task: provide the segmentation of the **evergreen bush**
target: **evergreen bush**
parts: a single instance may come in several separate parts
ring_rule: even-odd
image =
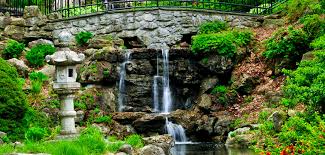
[[[78,44],[78,45],[83,46],[87,44],[89,40],[90,39],[94,36],[93,35],[91,32],[85,31],[81,31],[83,32],[79,32],[75,37],[76,41]]]
[[[9,40],[6,45],[5,50],[4,48],[3,54],[4,58],[8,59],[13,58],[19,58],[21,56],[22,52],[25,48],[25,45],[22,43],[20,43],[14,40]]]
[[[15,140],[23,137],[23,130],[21,129],[23,125],[23,117],[27,110],[27,105],[26,96],[22,90],[22,83],[15,68],[13,67],[0,57],[0,125],[0,131],[6,132],[11,140]]]
[[[305,32],[301,29],[295,29],[291,26],[287,28],[289,29],[281,29],[276,32],[271,38],[267,40],[266,46],[266,50],[263,54],[267,59],[282,58],[286,58],[297,59],[303,55],[301,54],[303,54],[308,51],[309,43],[308,38]],[[300,60],[295,60],[298,61]]]
[[[48,44],[40,44],[35,46],[31,49],[31,50],[27,52],[26,58],[28,61],[30,65],[30,66],[35,67],[42,67],[45,63],[45,57],[46,55],[50,55],[54,53],[55,53],[56,49],[52,45]]]
[[[252,32],[247,30],[233,30],[231,31],[224,31],[219,33],[209,34],[204,34],[198,35],[193,37],[192,50],[195,53],[203,53],[214,52],[218,54],[219,55],[225,56],[231,58],[235,56],[236,54],[236,49],[239,47],[245,46],[245,45],[249,44],[253,37]]]
[[[217,33],[227,29],[228,26],[227,23],[226,23],[222,21],[217,20],[212,22],[207,22],[200,25],[198,33],[200,34],[204,34]]]

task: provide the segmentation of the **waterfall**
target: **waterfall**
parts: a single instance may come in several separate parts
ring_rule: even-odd
[[[169,57],[168,59],[169,54],[169,50],[168,49],[164,49],[162,50],[163,62],[163,111],[161,112],[165,113],[169,113],[171,111],[172,107],[172,102],[170,89],[169,84]]]
[[[168,119],[166,116],[166,129],[168,133],[169,134],[174,138],[176,142],[187,142],[187,140],[184,128],[180,125],[172,123],[173,122],[168,121]]]
[[[119,86],[118,103],[118,110],[119,112],[123,111],[124,108],[125,98],[126,91],[125,86],[126,70],[126,65],[131,62],[130,61],[131,51],[127,51],[124,56],[125,59],[123,63],[121,64],[120,69],[119,76],[120,74],[119,78],[120,77],[119,82]]]
[[[162,49],[163,65],[163,72],[161,77],[159,74],[159,58],[157,54],[157,72],[155,76],[153,78],[153,94],[154,110],[155,112],[168,113],[172,110],[172,103],[170,87],[169,82],[169,60],[168,56],[169,54],[169,50],[167,49]],[[160,101],[159,94],[159,81],[162,81],[163,90],[162,95],[162,101]],[[162,109],[160,109],[160,103],[162,103]]]

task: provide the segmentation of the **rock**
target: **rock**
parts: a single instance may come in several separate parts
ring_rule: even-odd
[[[79,109],[76,113],[75,121],[76,123],[84,121],[83,120],[85,115],[84,111],[80,110]]]
[[[289,109],[288,112],[288,116],[292,117],[297,115],[297,111],[292,109]]]
[[[44,39],[37,39],[39,40],[35,40],[28,43],[28,47],[31,48],[37,45],[42,44],[49,44],[53,46],[54,46],[54,43],[52,41]]]
[[[208,61],[200,61],[199,64],[203,66],[207,73],[209,73],[210,75],[219,74],[223,74],[228,72],[232,69],[234,65],[233,61],[229,58],[228,58],[224,56],[212,55],[208,57],[207,58]]]
[[[24,76],[27,77],[28,75],[29,69],[30,71],[29,67],[25,64],[25,62],[16,58],[14,58],[7,60],[9,63],[15,67],[16,67],[17,70],[19,74]]]
[[[113,42],[112,40],[97,38],[93,38],[89,40],[89,43],[88,47],[91,48],[100,49],[106,47],[113,47]]]
[[[4,132],[0,131],[0,139],[6,136],[8,135]]]
[[[122,124],[131,124],[136,120],[144,116],[146,114],[143,112],[116,112],[112,114],[112,119]]]
[[[233,75],[232,79],[234,82],[231,87],[235,89],[238,92],[245,95],[249,94],[253,91],[255,87],[260,81],[259,77],[255,76],[252,76],[244,73],[242,75],[241,73],[239,77],[236,77],[236,75]]]
[[[313,51],[309,51],[311,52],[308,52],[304,54],[303,53],[302,60],[300,61],[307,60],[312,60],[316,57],[315,56]]]
[[[200,96],[198,100],[198,104],[197,104],[199,108],[205,111],[208,111],[208,113],[211,109],[212,103],[211,98],[208,94],[204,94]]]
[[[181,44],[180,42],[180,47],[184,48],[188,48],[190,45],[186,42],[182,42]]]
[[[166,135],[162,135],[147,137],[143,138],[143,140],[145,144],[145,145],[149,145],[149,144],[157,146],[163,149],[165,154],[168,155],[172,154],[170,152],[171,148],[175,145],[175,142],[173,138],[169,135],[165,134]]]
[[[38,71],[41,72],[47,76],[51,79],[53,79],[55,75],[55,66],[53,65],[47,65],[49,64],[45,65],[44,68],[43,66],[41,70]]]
[[[126,144],[122,145],[119,149],[118,152],[123,152],[127,154],[128,155],[132,155],[133,150],[132,146],[128,144]]]
[[[38,7],[39,6],[26,6],[24,9],[23,19],[24,18],[37,17],[41,15],[41,13]]]
[[[134,121],[132,126],[134,127],[137,132],[138,133],[148,135],[155,133],[163,134],[164,133],[165,123],[165,117],[162,115],[152,114],[148,114]]]
[[[280,111],[276,111],[267,119],[271,120],[270,119],[274,122],[273,123],[275,131],[279,132],[280,130],[281,132],[281,128],[285,121],[287,117],[287,114],[284,112]]]
[[[230,148],[239,148],[239,149],[243,148],[247,148],[252,145],[252,142],[255,135],[253,132],[249,132],[250,130],[250,128],[249,127],[245,127],[243,128],[239,128],[234,131],[229,133],[225,145]]]
[[[201,93],[205,93],[210,90],[214,88],[218,82],[220,80],[217,78],[206,78],[205,80],[204,78],[200,86],[200,91]]]
[[[13,39],[20,41],[22,41],[24,39],[25,29],[25,28],[21,26],[9,25],[5,27],[4,31],[4,35],[12,38]]]
[[[159,147],[154,145],[148,145],[144,146],[144,147],[140,149],[140,153],[138,154],[143,155],[165,155],[165,154],[162,148]]]
[[[10,22],[11,25],[20,26],[25,26],[26,23],[24,19],[22,18],[11,18],[11,24]]]
[[[263,23],[263,26],[269,28],[275,28],[279,27],[284,26],[285,22],[285,20],[283,19],[265,19]]]
[[[117,100],[116,102],[117,96],[116,97],[115,92],[114,88],[104,87],[103,86],[100,90],[102,94],[100,101],[100,105],[105,112],[115,112],[117,108],[116,109],[116,104]]]
[[[11,18],[9,17],[4,16],[0,16],[0,28],[3,29],[8,25],[11,23]]]
[[[133,154],[128,154],[124,152],[119,152],[114,155],[131,155]]]
[[[99,83],[103,82],[110,83],[114,83],[117,81],[118,77],[118,75],[116,71],[116,67],[111,64],[111,63],[103,61],[93,61],[85,64],[83,64],[80,66],[79,67],[80,75],[79,73],[81,83]]]

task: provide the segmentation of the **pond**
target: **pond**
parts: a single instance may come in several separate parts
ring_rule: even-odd
[[[212,143],[188,143],[184,142],[186,143],[176,143],[174,147],[172,149],[172,154],[175,155],[258,155],[258,153],[256,153],[252,150],[246,149],[229,149],[227,148],[223,145]]]

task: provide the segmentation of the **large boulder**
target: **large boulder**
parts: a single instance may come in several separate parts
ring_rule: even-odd
[[[83,83],[100,83],[105,82],[110,83],[114,83],[117,81],[118,77],[118,75],[116,71],[116,67],[110,63],[109,62],[101,61],[92,61],[81,65],[79,68],[80,74],[78,74],[80,77],[80,82]]]
[[[207,94],[201,94],[203,95],[199,96],[197,105],[201,110],[209,112],[210,111],[211,111],[212,102],[211,97]]]
[[[28,47],[31,48],[37,45],[42,44],[49,44],[53,46],[54,46],[54,43],[52,41],[44,39],[37,39],[39,40],[35,40],[28,43]]]
[[[159,147],[154,145],[147,145],[142,148],[140,150],[139,154],[142,155],[165,155],[165,154],[162,148]]]
[[[249,94],[253,91],[255,87],[260,81],[259,77],[258,76],[254,76],[247,74],[244,73],[239,75],[233,75],[232,79],[234,82],[231,87],[237,91],[238,92],[245,95]]]
[[[272,120],[273,122],[274,127],[275,131],[279,132],[280,131],[281,131],[282,126],[287,118],[287,113],[286,113],[282,111],[276,111],[274,112],[273,112],[269,118],[268,119],[268,120]]]
[[[165,116],[156,114],[148,114],[138,119],[133,122],[133,126],[137,132],[138,133],[148,135],[157,134],[155,133],[162,134],[164,133],[165,125]]]
[[[25,76],[26,78],[30,69],[29,68],[25,63],[25,62],[16,58],[13,58],[6,61],[10,62],[9,63],[15,67],[16,67],[17,70],[19,74]]]
[[[173,138],[169,135],[164,134],[166,135],[162,135],[147,137],[143,138],[143,140],[146,146],[147,145],[151,145],[149,144],[157,146],[163,149],[165,154],[167,155],[171,155],[170,149],[174,146],[175,142]]]
[[[249,127],[242,127],[244,128],[239,128],[234,131],[230,132],[228,135],[227,141],[226,141],[225,145],[230,148],[247,148],[252,145],[254,137],[255,137],[255,133],[251,131]]]
[[[119,149],[118,152],[123,152],[127,154],[128,155],[132,155],[133,150],[132,146],[128,144],[126,144],[122,145]]]
[[[118,122],[121,124],[131,124],[136,120],[144,116],[147,113],[141,112],[116,112],[112,114],[113,121],[114,120]]]

